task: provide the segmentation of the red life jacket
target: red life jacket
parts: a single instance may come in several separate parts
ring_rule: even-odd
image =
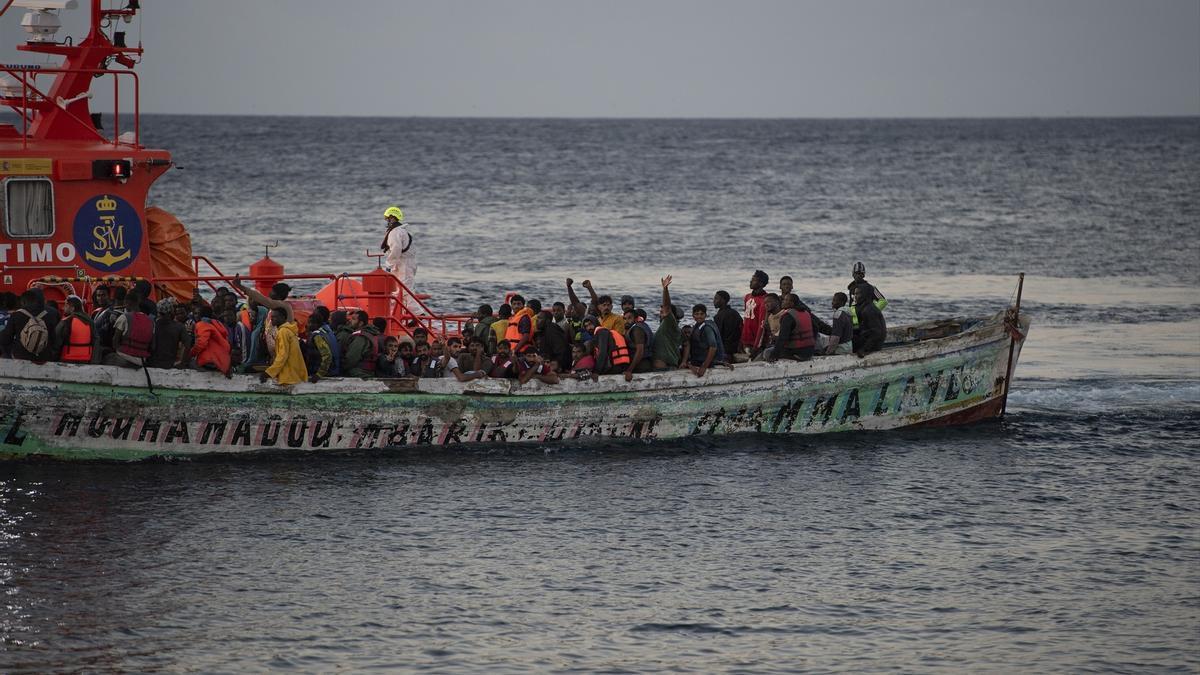
[[[70,316],[65,320],[70,321],[67,344],[63,345],[60,358],[63,362],[82,363],[89,363],[92,358],[92,344],[93,336],[91,324],[76,316]]]
[[[138,311],[126,312],[127,324],[125,333],[118,351],[127,355],[147,359],[150,355],[150,347],[153,337],[153,323],[147,314]]]
[[[802,312],[793,308],[788,310],[789,315],[792,317],[795,324],[785,345],[788,349],[797,349],[810,348],[815,346],[811,317],[808,312]]]

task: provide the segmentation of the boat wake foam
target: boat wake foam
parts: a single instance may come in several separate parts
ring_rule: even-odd
[[[1054,381],[1018,380],[1009,395],[1009,407],[1038,410],[1085,412],[1090,413],[1111,410],[1153,406],[1157,407],[1178,405],[1187,406],[1200,405],[1200,381],[1188,380],[1159,380],[1137,381],[1106,380]]]

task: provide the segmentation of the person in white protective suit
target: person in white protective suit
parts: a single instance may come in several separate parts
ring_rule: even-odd
[[[395,206],[390,206],[384,213],[387,224],[387,233],[381,247],[386,253],[385,260],[387,269],[411,292],[415,292],[412,287],[417,269],[416,255],[412,248],[413,240],[403,221],[404,215],[401,209]]]

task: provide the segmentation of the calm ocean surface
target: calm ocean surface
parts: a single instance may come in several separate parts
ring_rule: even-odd
[[[191,229],[194,247],[227,271],[244,270],[268,243],[289,272],[341,272],[373,268],[385,206],[398,202],[409,216],[420,256],[418,284],[441,310],[469,310],[512,289],[547,302],[560,299],[566,275],[651,305],[666,273],[679,303],[707,302],[719,287],[741,295],[754,268],[795,277],[798,291],[815,308],[845,286],[855,259],[889,298],[889,322],[993,312],[1008,304],[1021,271],[1028,273],[1024,305],[1034,320],[1005,421],[954,430],[796,438],[769,437],[480,452],[398,452],[127,465],[0,463],[0,672],[437,670],[449,672],[1200,671],[1200,119],[836,121],[370,119],[154,116],[143,122],[147,143],[172,150],[180,167],[159,181],[152,198]]]

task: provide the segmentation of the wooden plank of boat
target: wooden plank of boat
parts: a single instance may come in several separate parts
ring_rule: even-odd
[[[752,363],[712,370],[702,379],[687,371],[642,374],[629,383],[619,376],[601,377],[599,382],[567,380],[557,385],[494,379],[460,383],[452,379],[330,379],[283,388],[251,378],[226,379],[213,373],[185,370],[149,370],[153,388],[147,387],[146,371],[102,366],[0,360],[0,456],[46,456],[73,459],[123,459],[264,451],[364,450],[401,447],[512,443],[542,444],[619,438],[660,439],[753,432],[803,434],[965,423],[998,416],[1003,404],[1011,338],[1002,314],[983,319],[907,326],[888,332],[898,344],[860,360],[852,355],[815,358],[807,362]],[[1029,318],[1020,317],[1021,333],[1028,333]]]

